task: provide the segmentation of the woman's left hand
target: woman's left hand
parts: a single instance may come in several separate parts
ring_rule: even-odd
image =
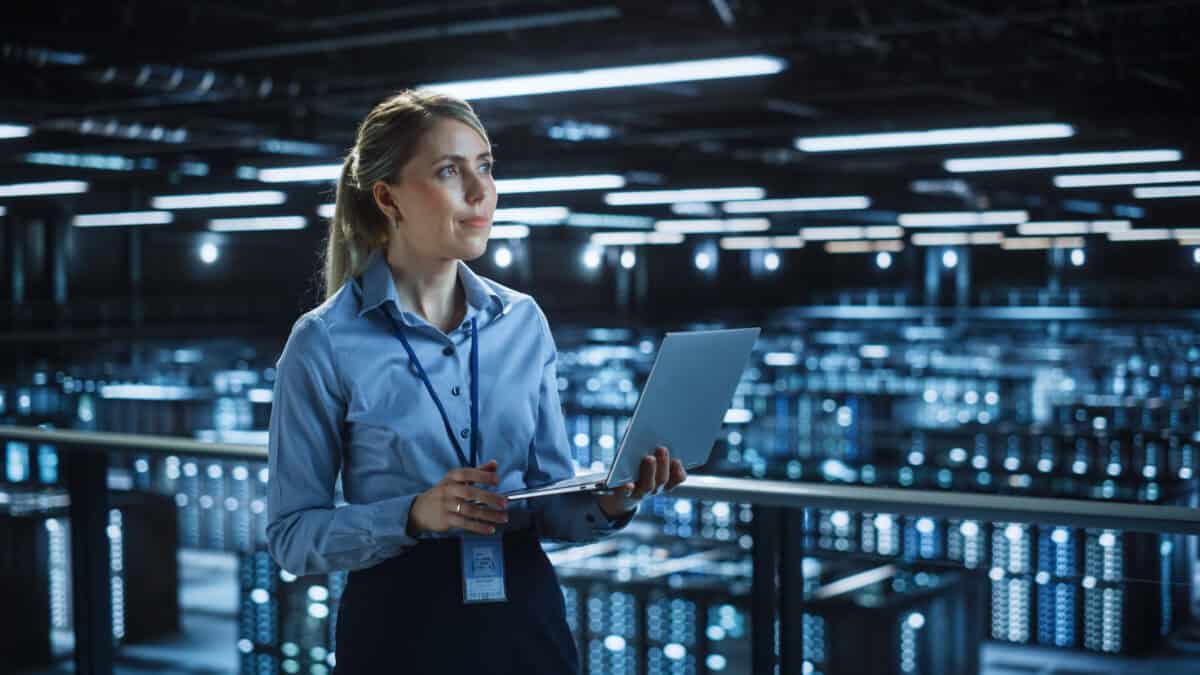
[[[670,458],[669,450],[663,446],[659,446],[652,455],[648,455],[642,460],[639,471],[639,477],[636,483],[628,483],[615,489],[610,493],[597,497],[600,506],[610,519],[616,519],[632,510],[640,499],[647,495],[671,490],[686,480],[687,474],[681,462]]]

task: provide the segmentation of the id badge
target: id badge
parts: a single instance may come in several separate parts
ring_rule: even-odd
[[[495,602],[506,602],[503,549],[502,539],[499,535],[485,537],[465,534],[461,538],[461,544],[464,604]]]

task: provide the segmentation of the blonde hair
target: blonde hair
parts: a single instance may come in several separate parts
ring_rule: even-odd
[[[351,277],[360,275],[371,252],[385,244],[389,236],[389,222],[375,202],[371,189],[377,181],[394,182],[399,179],[399,172],[415,153],[418,142],[424,133],[441,119],[454,119],[471,127],[490,145],[487,133],[475,112],[467,102],[448,95],[418,90],[404,90],[377,104],[359,126],[353,148],[345,158],[336,191],[336,203],[325,248],[324,267],[324,298],[329,298]]]

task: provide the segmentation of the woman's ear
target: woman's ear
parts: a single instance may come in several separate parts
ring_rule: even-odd
[[[391,191],[389,186],[386,182],[379,180],[374,183],[372,187],[372,195],[377,206],[387,219],[394,226],[398,226],[398,223],[402,221],[402,215]]]

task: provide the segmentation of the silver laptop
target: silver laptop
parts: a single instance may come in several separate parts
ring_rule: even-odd
[[[665,336],[633,415],[609,470],[584,474],[540,486],[518,490],[505,495],[510,501],[563,493],[605,490],[636,481],[641,460],[660,445],[668,447],[672,458],[681,460],[686,468],[701,466],[707,462],[725,413],[761,329],[751,328],[707,331],[672,332]]]

